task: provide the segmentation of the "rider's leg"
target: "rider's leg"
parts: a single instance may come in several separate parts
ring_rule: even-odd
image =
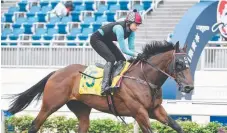
[[[120,50],[117,46],[115,46],[117,45],[112,42],[109,42],[105,44],[111,44],[107,46],[109,47],[109,50],[110,48],[112,52],[116,58],[116,61],[126,61],[126,59]]]
[[[91,45],[98,54],[104,58],[107,62],[105,65],[104,70],[104,75],[102,85],[102,95],[103,95],[107,92],[108,92],[109,87],[110,85],[110,81],[112,68],[116,60],[115,56],[114,55],[107,45],[109,44],[104,43],[100,37],[99,35],[93,34],[90,41]]]

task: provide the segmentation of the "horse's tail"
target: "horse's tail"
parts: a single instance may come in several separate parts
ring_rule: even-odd
[[[50,77],[52,75],[56,72],[54,71],[53,71],[36,84],[34,85],[29,89],[24,92],[17,94],[13,96],[14,98],[14,99],[11,104],[9,109],[8,110],[11,114],[15,114],[25,109],[33,100],[33,99],[37,100],[39,100],[44,90],[46,83]],[[35,98],[36,96],[36,99]]]

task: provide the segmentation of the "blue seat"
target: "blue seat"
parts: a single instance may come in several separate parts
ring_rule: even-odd
[[[120,5],[111,5],[109,9],[109,12],[114,13],[118,10],[120,10]]]
[[[137,9],[137,11],[143,11],[144,9],[144,7],[143,6],[139,4],[134,4],[136,5],[133,5],[132,9]]]
[[[37,28],[35,32],[35,36],[40,36],[46,34],[46,29],[42,28]]]
[[[71,35],[67,35],[69,36],[66,36],[67,40],[75,40],[76,38],[76,36]],[[76,46],[76,43],[67,43],[68,46]]]
[[[48,6],[49,5],[49,1],[41,1],[40,4],[41,8],[45,7],[43,6]]]
[[[58,32],[61,34],[66,34],[67,32],[66,33],[66,28],[67,24],[58,24]]]
[[[12,24],[12,28],[14,29],[17,28],[21,28],[22,24]]]
[[[85,6],[81,5],[76,5],[74,9],[74,11],[81,12],[79,11],[84,11],[85,10]]]
[[[47,36],[53,36],[54,34],[58,34],[58,30],[53,28],[49,28],[51,29],[47,29]]]
[[[85,17],[83,23],[84,24],[89,24],[94,22],[95,20],[95,18],[91,16],[87,17]]]
[[[12,13],[17,12],[19,11],[19,7],[11,7],[8,9],[8,13]]]
[[[72,22],[72,16],[66,16],[62,18],[61,21],[63,24],[67,24],[68,22]]]
[[[54,28],[55,26],[55,24],[53,24],[47,23],[46,26],[47,29]]]
[[[93,9],[93,7],[94,1],[87,0],[89,1],[85,1],[85,9],[88,10],[92,11]]]
[[[108,10],[108,6],[106,5],[99,5],[98,9],[97,10],[98,13],[102,13],[107,10]]]
[[[99,18],[97,17],[103,16],[103,12],[95,12],[94,15],[95,15],[95,19]]]
[[[1,36],[1,40],[6,40],[7,38],[7,36]],[[6,43],[1,43],[1,46],[6,46],[8,44]]]
[[[31,31],[32,25],[32,24],[25,23],[24,26],[24,33],[27,34],[32,34],[32,29]]]
[[[51,4],[51,5],[54,10],[55,7],[58,3],[58,1],[54,0],[56,1],[52,1]]]
[[[36,13],[29,12],[25,14],[27,15],[25,16],[30,17],[35,17]]]
[[[3,29],[2,34],[1,36],[7,37],[6,36],[12,33],[12,29],[8,28],[4,28],[6,29]]]
[[[124,0],[120,0],[119,3],[121,11],[122,10],[128,10],[127,4],[128,6],[129,1]]]
[[[98,18],[97,16],[96,23],[97,24],[102,24],[103,22],[107,22],[108,20],[107,21],[107,16],[99,16]]]
[[[74,12],[71,12],[72,20],[74,22],[80,22],[79,15],[80,17],[80,12],[76,11],[72,11]]]
[[[26,8],[27,2],[25,1],[20,2],[18,4],[20,13],[21,12],[26,12]]]
[[[26,18],[22,17],[18,18],[17,18],[15,22],[15,24],[20,24],[20,25],[26,22],[28,20]]]
[[[16,28],[12,30],[14,31],[11,33],[15,36],[19,36],[19,35],[24,33],[24,29],[20,28]]]
[[[60,18],[58,17],[54,17],[50,18],[50,19],[49,23],[54,24],[60,22]]]
[[[93,26],[94,31],[96,31],[100,28],[102,24],[96,23],[94,23]]]
[[[18,40],[19,36],[13,35],[9,35],[9,39],[12,40]],[[8,45],[15,46],[18,44],[16,43],[11,43]]]
[[[79,28],[72,28],[70,34],[68,35],[72,36],[75,36],[76,38],[76,35],[81,33],[81,29]]]
[[[117,1],[115,0],[107,0],[108,9],[110,9],[110,6],[118,4],[117,3]]]
[[[78,1],[73,1],[74,6],[82,5],[82,2],[84,1],[80,0],[76,0]]]
[[[52,10],[52,7],[47,5],[48,6],[43,6],[41,9],[42,14],[43,13],[47,13],[47,12]]]
[[[5,22],[7,22],[12,23],[13,21],[12,20],[13,14],[11,13],[6,13],[4,14],[5,16]]]
[[[41,38],[41,36],[37,35],[33,35],[32,38],[32,40],[40,40]],[[32,45],[36,46],[40,46],[42,44],[40,43],[32,43]]]
[[[38,22],[38,18],[36,17],[29,17],[27,21],[28,24],[32,24],[36,22]]]
[[[87,28],[91,25],[90,24],[95,22],[95,18],[91,16],[87,17],[85,17],[83,23],[81,23],[81,27],[83,28]]]
[[[40,11],[40,7],[38,6],[32,6],[29,11],[31,13],[35,13]]]
[[[144,10],[145,10],[149,9],[152,5],[152,1],[150,0],[144,0],[142,1]]]
[[[84,28],[82,31],[81,35],[80,35],[77,37],[81,40],[87,40],[88,39],[88,35],[93,33],[93,28]]]
[[[45,18],[46,14],[47,13],[38,12],[40,13],[37,13],[38,18],[38,22],[46,22]]]

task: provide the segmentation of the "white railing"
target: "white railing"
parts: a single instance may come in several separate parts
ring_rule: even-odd
[[[58,68],[66,66],[72,64],[79,64],[88,65],[93,64],[96,62],[103,63],[106,61],[96,53],[89,44],[89,42],[79,41],[48,41],[42,40],[38,41],[32,41],[24,40],[26,41],[18,40],[16,41],[3,41],[0,43],[17,43],[17,46],[1,46],[1,50],[2,52],[1,57],[1,61],[2,67],[39,67]],[[201,70],[227,70],[227,47],[206,47],[202,53],[201,57]],[[30,45],[33,43],[41,43],[43,44],[48,43],[51,45],[47,46],[42,45],[40,46],[36,46]],[[77,44],[79,43],[83,46],[77,45],[79,46],[67,46],[66,43],[75,43]],[[209,42],[209,45],[214,44],[227,44],[227,42]],[[60,46],[55,44],[65,44],[64,46]],[[31,44],[28,46],[21,44]]]

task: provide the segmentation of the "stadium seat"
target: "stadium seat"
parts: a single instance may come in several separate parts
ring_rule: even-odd
[[[76,36],[76,35],[81,33],[81,29],[79,28],[72,28],[70,33],[68,34],[71,36],[77,37]]]
[[[115,0],[107,0],[108,9],[110,9],[110,6],[118,4],[117,3],[117,1]]]
[[[55,26],[55,24],[48,23],[47,25],[46,23],[46,28],[48,29],[56,27]]]
[[[74,12],[71,12],[72,20],[74,22],[80,22],[79,15],[80,17],[80,12],[76,11],[72,11]]]
[[[98,24],[102,24],[103,22],[107,22],[107,16],[101,16],[97,17],[97,18],[95,23]]]
[[[11,7],[8,9],[8,13],[12,13],[17,12],[19,11],[19,7]]]
[[[46,14],[46,13],[39,12],[41,13],[37,13],[38,18],[38,22],[46,22],[45,18]]]
[[[54,28],[49,28],[51,29],[47,29],[47,36],[53,36],[54,34],[58,34],[58,30]]]
[[[128,5],[129,1],[123,0],[119,0],[120,9],[123,10],[128,10]]]
[[[93,28],[83,28],[82,31],[83,32],[79,35],[78,36],[79,39],[82,40],[87,40],[88,39],[88,35],[93,33]]]
[[[85,6],[81,5],[76,5],[74,9],[74,11],[78,12],[83,11],[85,10]]]
[[[61,23],[66,24],[69,22],[72,22],[72,16],[70,15],[71,16],[66,16],[61,19]]]
[[[73,1],[74,6],[82,5],[83,1],[81,0],[76,0],[78,1]]]
[[[12,24],[12,28],[14,29],[17,28],[21,28],[22,25],[20,24]]]
[[[26,8],[27,2],[25,1],[20,2],[18,4],[20,13],[21,12],[26,12]]]
[[[93,9],[93,7],[94,1],[87,0],[89,1],[85,1],[85,9],[89,11],[92,11]]]
[[[8,22],[12,23],[13,22],[12,17],[13,17],[13,13],[7,13],[3,14],[5,15],[5,21],[3,22]]]
[[[29,11],[31,13],[35,13],[40,11],[40,7],[38,6],[32,6]]]
[[[36,22],[38,22],[38,18],[36,17],[29,17],[27,21],[28,24],[32,24]]]
[[[144,10],[146,10],[150,8],[151,6],[152,8],[152,1],[150,0],[142,0]]]
[[[62,34],[66,34],[67,32],[66,33],[66,28],[67,24],[60,23],[59,25],[58,23],[58,33]]]
[[[1,40],[6,40],[7,38],[7,36],[1,36]],[[2,43],[1,41],[1,46],[6,46],[8,44],[6,43]]]
[[[12,29],[8,28],[4,28],[6,29],[3,29],[1,37],[2,36],[7,37],[7,35],[11,34],[12,33]]]
[[[30,12],[26,13],[26,16],[29,17],[35,17],[36,15],[36,13],[33,13]]]
[[[20,25],[26,22],[27,20],[27,19],[23,17],[20,17],[16,19],[15,24],[20,24]]]
[[[42,1],[41,0],[40,5],[42,9],[44,6],[49,6],[49,0],[47,1]],[[52,8],[51,5],[50,7]]]
[[[87,28],[91,25],[90,24],[95,22],[95,18],[91,16],[87,17],[85,17],[83,23],[81,23],[81,27],[83,28]]]
[[[37,28],[35,32],[35,36],[40,36],[45,34],[46,33],[46,29],[42,28]]]
[[[102,13],[106,11],[107,9],[108,11],[108,6],[106,5],[99,5],[97,11],[98,13]]]
[[[54,24],[60,22],[60,18],[58,17],[54,17],[50,18],[50,19],[49,23]]]
[[[24,33],[27,34],[32,34],[32,29],[31,31],[32,25],[32,24],[25,23],[23,26],[24,26],[24,31],[25,29]]]
[[[33,35],[32,38],[32,40],[40,40],[41,38],[41,36],[37,35]],[[42,44],[40,43],[32,43],[32,45],[36,46],[40,46]]]
[[[24,33],[24,29],[20,28],[16,28],[14,29],[13,30],[12,35],[16,36],[20,36],[19,35]]]
[[[47,5],[48,6],[43,6],[41,9],[42,14],[43,13],[47,13],[47,12],[52,10],[52,7]]]

